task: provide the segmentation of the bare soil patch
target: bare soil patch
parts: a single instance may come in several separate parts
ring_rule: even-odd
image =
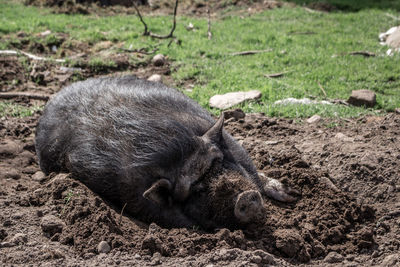
[[[97,264],[186,265],[201,266],[208,264],[239,266],[274,264],[278,265],[307,264],[324,265],[336,260],[345,265],[377,265],[398,260],[400,244],[399,239],[400,198],[399,187],[400,153],[397,145],[400,122],[400,114],[390,114],[384,117],[367,117],[356,120],[339,121],[340,126],[329,128],[322,123],[315,125],[295,123],[291,120],[271,119],[259,114],[249,114],[244,119],[227,121],[225,126],[249,151],[259,170],[271,177],[278,179],[300,191],[302,196],[294,204],[285,204],[266,199],[267,216],[263,225],[250,225],[244,229],[221,229],[214,232],[205,232],[200,229],[164,229],[154,224],[146,225],[125,214],[121,214],[121,207],[115,207],[103,200],[78,181],[65,174],[44,177],[39,170],[35,154],[33,141],[35,125],[40,114],[22,119],[3,118],[0,123],[1,142],[0,147],[0,205],[2,212],[0,216],[0,261],[4,264],[33,264],[50,265]],[[106,241],[112,249],[108,254],[98,253],[97,248],[100,241]],[[48,228],[43,227],[48,216],[58,218],[58,225]],[[332,257],[333,251],[340,256]]]

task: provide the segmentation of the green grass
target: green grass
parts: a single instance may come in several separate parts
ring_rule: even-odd
[[[42,110],[43,106],[36,106],[28,107],[17,104],[10,102],[6,101],[8,102],[2,101],[4,102],[0,102],[0,117],[6,116],[19,117],[25,117],[32,116],[36,111],[41,110]]]
[[[247,112],[263,112],[270,116],[295,117],[306,117],[316,114],[326,117],[350,117],[376,112],[372,109],[367,109],[337,105],[279,106],[272,104],[277,100],[290,97],[301,98],[311,96],[321,100],[324,96],[317,82],[322,85],[329,99],[347,99],[354,89],[370,89],[377,93],[377,109],[391,111],[400,106],[400,54],[390,57],[384,56],[387,48],[379,45],[378,34],[395,25],[396,21],[384,14],[388,12],[393,15],[400,16],[399,12],[394,11],[396,5],[383,9],[362,9],[358,12],[310,13],[302,8],[292,8],[288,7],[270,10],[249,17],[227,16],[212,22],[213,40],[207,40],[207,22],[205,18],[178,17],[175,35],[181,40],[181,46],[174,43],[167,47],[169,40],[155,40],[141,35],[143,29],[136,15],[122,15],[102,17],[79,15],[68,15],[52,14],[50,10],[24,6],[16,3],[0,0],[0,36],[21,31],[34,34],[47,30],[68,33],[71,39],[83,41],[93,44],[105,40],[116,42],[124,42],[125,48],[159,47],[159,52],[167,55],[177,69],[171,73],[176,82],[187,80],[194,81],[195,86],[191,92],[183,91],[207,108],[209,98],[213,95],[236,91],[259,90],[264,94],[259,102],[247,103],[240,106]],[[153,32],[169,33],[171,18],[167,16],[144,17]],[[230,56],[232,51],[272,49],[271,52],[247,56]],[[367,58],[360,56],[341,55],[351,51],[368,51],[376,53],[376,57]],[[266,78],[263,74],[290,71],[281,78]],[[102,62],[93,55],[93,66],[106,67],[113,62]],[[196,31],[188,31],[184,28],[191,22],[196,27]],[[316,34],[298,34],[311,31]],[[218,111],[210,109],[214,114]]]

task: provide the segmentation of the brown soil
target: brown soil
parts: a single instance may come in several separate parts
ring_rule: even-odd
[[[389,114],[383,117],[367,117],[356,120],[337,121],[341,125],[330,129],[323,124],[311,125],[253,114],[237,121],[231,119],[226,122],[226,127],[244,146],[250,153],[260,171],[300,191],[299,200],[292,204],[284,204],[268,199],[264,201],[268,213],[264,223],[249,225],[241,230],[222,229],[209,233],[196,229],[164,229],[154,224],[146,225],[125,214],[93,193],[81,183],[64,174],[44,177],[39,170],[33,144],[35,125],[40,114],[25,118],[2,118],[0,125],[0,185],[0,205],[2,212],[0,216],[0,260],[1,264],[82,265],[96,264],[147,265],[164,265],[168,266],[185,265],[202,266],[208,264],[241,266],[270,264],[285,265],[306,263],[316,265],[339,262],[349,266],[394,263],[399,257],[400,217],[399,192],[400,154],[398,144],[400,125],[400,114]],[[112,247],[108,254],[98,254],[97,247],[100,241],[105,241]],[[56,218],[56,226],[46,227],[47,218]]]

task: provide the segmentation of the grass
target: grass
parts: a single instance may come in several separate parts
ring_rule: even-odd
[[[23,106],[15,103],[3,101],[1,102],[0,103],[0,117],[6,116],[19,117],[25,117],[32,116],[36,111],[41,110],[44,108],[41,106],[35,106],[29,107]]]
[[[218,113],[208,106],[208,100],[213,95],[236,91],[260,90],[263,95],[259,102],[246,103],[239,106],[247,112],[263,112],[270,116],[299,118],[318,114],[324,117],[352,117],[374,112],[378,109],[391,111],[400,106],[400,55],[384,56],[387,48],[379,45],[378,34],[395,25],[396,21],[384,14],[388,12],[396,16],[400,15],[396,10],[396,4],[383,8],[366,8],[356,12],[310,13],[300,7],[295,8],[287,7],[265,11],[261,13],[246,17],[227,15],[212,22],[213,40],[207,40],[207,22],[205,18],[178,17],[175,35],[181,40],[181,46],[173,43],[168,47],[168,40],[155,40],[141,36],[143,28],[136,16],[130,15],[121,15],[102,17],[79,15],[52,14],[50,9],[39,9],[4,0],[0,0],[0,37],[22,31],[33,35],[46,30],[66,33],[73,39],[94,44],[101,41],[124,42],[125,48],[159,47],[159,52],[168,56],[176,70],[171,73],[176,82],[188,81],[195,84],[191,93],[181,88],[188,95],[213,112]],[[329,99],[347,99],[354,89],[369,89],[376,92],[378,104],[375,109],[369,109],[336,105],[281,106],[272,104],[277,100],[292,97],[298,98],[309,97],[321,100],[324,96],[318,84],[322,85]],[[167,16],[145,16],[146,20],[153,32],[166,33],[170,30],[171,18]],[[230,52],[271,49],[271,52],[247,56],[230,56]],[[369,51],[375,53],[376,57],[366,57],[346,55],[349,51]],[[112,66],[112,62],[103,62],[93,54],[92,65],[101,68]],[[281,78],[265,78],[264,74],[280,72],[289,71]],[[195,27],[196,31],[187,31],[185,27],[191,22]],[[1,42],[0,48],[7,48],[8,44]],[[57,41],[49,38],[48,42]]]

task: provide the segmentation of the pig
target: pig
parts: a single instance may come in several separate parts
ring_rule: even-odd
[[[209,113],[194,101],[182,93],[162,84],[143,80],[133,76],[90,79],[72,84],[64,88],[47,103],[36,129],[35,145],[40,167],[45,174],[53,172],[69,172],[95,192],[106,199],[121,206],[125,204],[125,211],[145,222],[154,222],[165,227],[191,227],[198,224],[195,217],[185,214],[185,205],[194,185],[198,184],[217,163],[224,170],[238,173],[252,185],[253,189],[234,197],[238,205],[253,197],[258,199],[266,192],[265,188],[266,184],[260,178],[248,154],[223,128],[224,119],[223,113],[216,122]],[[247,221],[246,214],[234,213],[243,222]],[[285,190],[277,193],[283,199],[289,196]],[[254,207],[251,212],[262,210],[262,198],[258,207]],[[202,205],[191,199],[191,206]]]

